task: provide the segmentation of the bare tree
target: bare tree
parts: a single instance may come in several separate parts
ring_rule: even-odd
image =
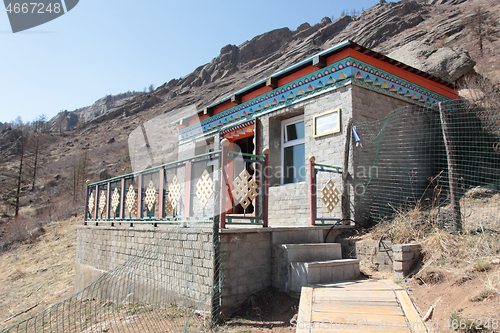
[[[78,194],[83,190],[85,183],[87,175],[87,149],[84,149],[80,156],[75,158],[73,166],[72,185],[73,195],[73,199],[76,204],[79,198]]]
[[[23,175],[23,169],[25,161],[26,148],[26,144],[28,140],[28,133],[24,133],[18,140],[20,145],[20,156],[19,165],[16,178],[16,186],[17,188],[15,196],[15,217],[18,217],[19,213],[20,203],[20,198],[22,195],[21,190],[22,192],[22,185],[24,180]]]
[[[46,150],[48,146],[47,138],[45,133],[40,132],[35,132],[30,138],[27,144],[27,152],[31,158],[31,163],[27,163],[27,165],[31,171],[32,182],[31,187],[31,191],[33,191],[36,183],[37,171],[40,166],[41,162],[41,158]]]
[[[484,9],[482,5],[477,5],[474,9],[473,14],[468,18],[467,25],[468,29],[476,40],[478,46],[480,50],[481,56],[483,55],[483,48],[486,41],[490,42],[494,42],[500,37],[500,33],[498,27],[498,19],[494,18],[491,12]]]
[[[47,117],[45,114],[41,114],[43,115],[38,116],[36,120],[34,120],[34,132],[40,132],[45,133],[47,130],[46,125],[47,121]]]

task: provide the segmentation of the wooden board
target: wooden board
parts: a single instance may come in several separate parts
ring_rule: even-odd
[[[379,280],[362,280],[351,282],[302,288],[296,331],[300,333],[347,332],[351,331],[375,333],[379,332],[414,333],[428,333],[405,290],[391,281]]]

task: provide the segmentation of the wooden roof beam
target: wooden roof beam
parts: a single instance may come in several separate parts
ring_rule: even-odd
[[[326,67],[327,63],[326,59],[324,56],[320,56],[318,55],[313,58],[312,65],[320,69]]]
[[[210,108],[206,107],[203,111],[203,115],[205,115],[212,116],[213,114],[213,108]]]
[[[241,96],[239,95],[233,94],[231,97],[231,102],[237,104],[241,104]]]
[[[273,77],[268,77],[266,81],[266,86],[271,88],[274,89],[278,87],[278,79]]]

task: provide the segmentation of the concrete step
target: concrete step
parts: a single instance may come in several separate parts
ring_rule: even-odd
[[[293,292],[299,292],[303,286],[307,286],[315,284],[326,283],[341,281],[352,280],[357,279],[360,275],[359,264],[359,260],[355,259],[338,259],[334,260],[326,260],[302,262],[298,261],[290,263],[290,271],[289,290]]]
[[[341,244],[337,243],[310,243],[306,244],[282,244],[283,249],[287,252],[288,258],[288,262],[296,262],[319,261],[331,260],[338,259],[342,259],[342,255]]]

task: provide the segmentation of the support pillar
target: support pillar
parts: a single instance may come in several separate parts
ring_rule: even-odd
[[[263,148],[263,153],[265,156],[264,168],[263,173],[264,180],[263,193],[263,215],[264,213],[263,222],[263,227],[268,227],[268,216],[269,212],[268,208],[269,206],[268,202],[269,192],[269,155],[270,151],[269,148]]]
[[[223,139],[220,144],[222,152],[221,155],[221,161],[220,190],[220,228],[226,228],[226,202],[227,182],[227,178],[226,169],[227,159],[228,147],[230,143],[228,139]]]
[[[315,157],[310,155],[309,159],[310,175],[309,189],[310,195],[310,223],[313,227],[315,225],[316,217],[316,182],[315,161]]]

